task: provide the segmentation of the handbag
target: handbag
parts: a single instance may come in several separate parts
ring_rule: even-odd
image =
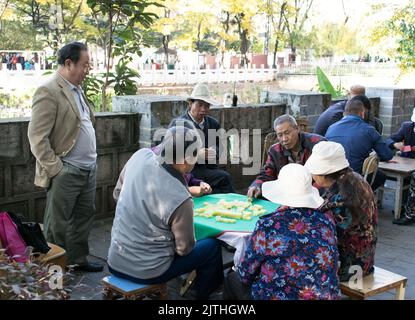
[[[23,222],[21,216],[18,215],[12,212],[7,212],[13,221],[16,225],[20,234],[25,242],[27,246],[31,246],[33,248],[32,253],[41,253],[45,254],[51,249],[48,244],[44,236],[39,224],[35,222]]]
[[[8,214],[7,212],[0,212],[0,240],[2,245],[5,249],[6,254],[13,259],[18,262],[27,262],[29,257],[26,253],[26,245],[20,234],[16,225]]]

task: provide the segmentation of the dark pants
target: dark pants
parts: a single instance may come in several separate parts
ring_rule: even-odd
[[[196,245],[188,255],[184,256],[180,256],[176,255],[170,267],[161,275],[157,277],[149,279],[141,279],[129,276],[115,270],[109,266],[109,271],[116,276],[135,282],[142,284],[156,284],[166,282],[180,275],[191,272],[195,269],[197,275],[193,289],[196,291],[196,299],[207,299],[212,292],[220,285],[223,283],[223,267],[221,246],[218,240],[211,238],[202,240],[198,241],[197,240]]]
[[[235,193],[232,183],[232,179],[229,173],[223,170],[217,168],[215,169],[208,168],[205,166],[197,166],[193,169],[192,173],[196,178],[202,180],[210,185],[212,189],[212,194],[219,193]]]
[[[47,241],[60,246],[66,250],[67,260],[67,264],[83,264],[87,262],[87,256],[89,252],[88,239],[95,213],[96,173],[96,167],[91,170],[83,170],[65,162],[61,171],[51,181],[51,185],[47,192],[46,206],[44,218],[44,233]]]
[[[383,186],[387,178],[387,177],[381,170],[377,170],[374,181],[373,182],[371,186],[372,190],[373,191],[377,190],[379,187]],[[368,175],[367,181],[370,183],[372,179],[373,174],[369,174],[371,175]]]
[[[241,282],[238,272],[230,271],[225,278],[224,287],[224,300],[250,300],[250,288]]]

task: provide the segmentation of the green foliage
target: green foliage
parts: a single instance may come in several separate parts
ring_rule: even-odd
[[[335,89],[330,81],[326,75],[321,68],[317,66],[316,71],[317,78],[318,82],[318,85],[320,92],[326,92],[331,94],[332,98],[337,98],[343,96],[345,96],[346,93],[344,87],[342,87],[341,82]]]
[[[137,91],[137,88],[135,84],[134,78],[139,76],[138,72],[128,67],[128,63],[131,61],[127,58],[121,58],[115,67],[115,72],[109,72],[109,78],[108,85],[114,84],[114,91],[116,95],[135,95]]]
[[[41,41],[36,41],[36,31],[29,25],[20,21],[1,21],[0,43],[1,49],[6,50],[26,49],[31,50],[41,50],[43,47]]]

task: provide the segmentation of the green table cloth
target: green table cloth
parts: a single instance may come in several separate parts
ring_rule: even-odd
[[[195,235],[197,240],[204,239],[210,237],[216,237],[225,232],[252,232],[259,217],[252,217],[252,220],[247,221],[245,220],[239,220],[235,223],[228,223],[218,222],[213,218],[208,218],[196,216],[194,217]],[[215,204],[222,199],[228,202],[235,201],[247,201],[247,197],[244,195],[231,193],[227,194],[218,194],[208,195],[193,199],[194,203],[194,208],[197,209],[205,206],[204,202]],[[266,210],[266,214],[273,212],[279,207],[279,205],[265,200],[254,199],[252,203],[253,204],[261,205]]]

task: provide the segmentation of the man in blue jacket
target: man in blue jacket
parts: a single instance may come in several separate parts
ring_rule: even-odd
[[[406,121],[402,123],[398,131],[390,136],[390,137],[387,141],[387,145],[392,149],[399,150],[402,157],[415,158],[415,107],[410,121]],[[400,219],[393,222],[395,224],[403,225],[410,224],[415,222],[415,173],[413,173],[411,178],[409,192],[404,192],[403,199],[404,206],[402,211],[404,214]]]
[[[329,127],[326,134],[327,139],[341,144],[344,148],[346,153],[346,157],[354,171],[361,174],[364,161],[374,149],[376,152],[380,161],[388,161],[392,159],[393,154],[374,127],[366,123],[364,120],[365,111],[363,103],[359,100],[353,98],[347,102],[343,118]],[[373,184],[371,189],[375,190],[380,186],[384,184],[386,177],[384,173],[378,170]]]

